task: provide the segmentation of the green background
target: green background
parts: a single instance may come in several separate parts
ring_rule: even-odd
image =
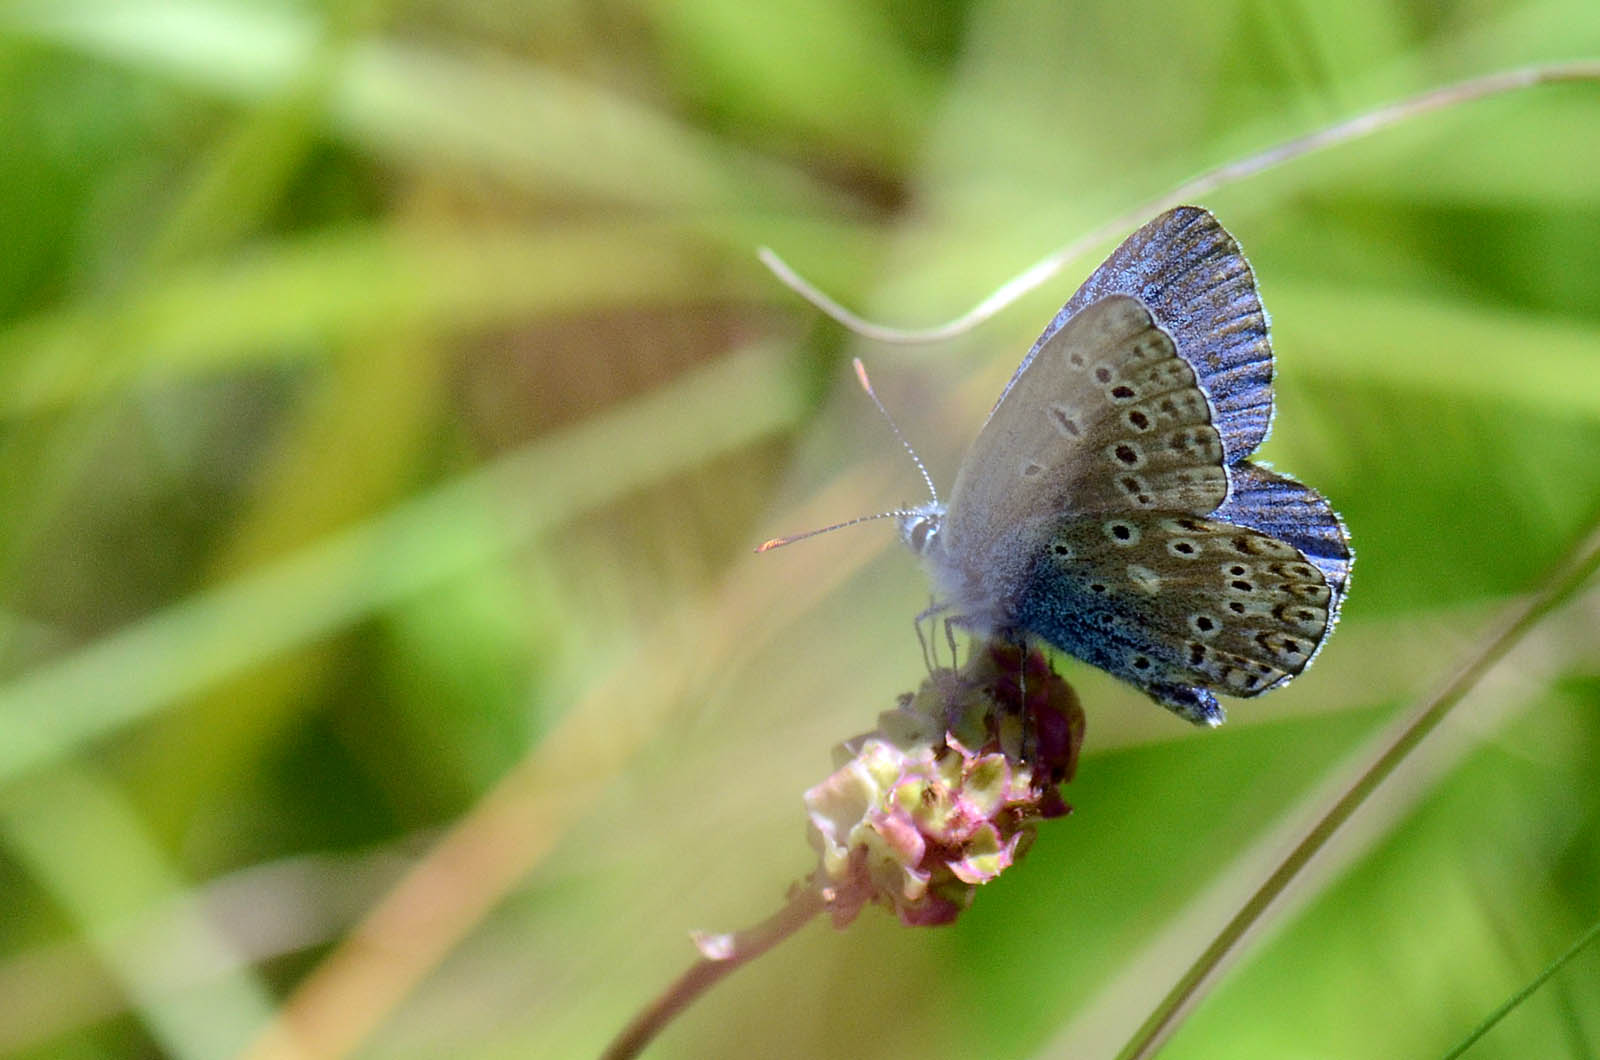
[[[466,849],[390,939],[444,938],[413,986],[365,1008],[332,994],[321,1057],[590,1056],[694,955],[686,933],[757,922],[811,866],[799,794],[828,772],[830,746],[865,729],[923,674],[912,621],[928,583],[882,522],[755,558],[754,542],[922,498],[915,473],[849,376],[858,354],[941,486],[1031,339],[1108,245],[968,335],[900,348],[855,339],[780,286],[754,259],[763,243],[873,320],[925,326],[954,316],[1043,254],[1202,171],[1405,95],[1513,65],[1600,54],[1594,0],[1302,3],[625,0],[7,0],[0,16],[0,1057],[240,1056],[286,997],[315,998],[340,941],[428,851]],[[1262,456],[1327,493],[1349,522],[1358,557],[1344,622],[1308,675],[1203,733],[1068,660],[1090,720],[1073,806],[955,927],[913,931],[872,910],[844,933],[816,924],[707,996],[658,1042],[656,1057],[1109,1057],[1392,721],[1466,657],[1512,597],[1532,590],[1600,514],[1600,83],[1548,86],[1429,116],[1220,189],[1203,199],[1247,248],[1275,323],[1279,417]],[[1600,599],[1589,593],[1539,626],[1338,838],[1163,1054],[1174,1058],[1438,1056],[1596,920],[1600,902]],[[1600,1054],[1600,952],[1583,955],[1475,1047],[1474,1058]]]

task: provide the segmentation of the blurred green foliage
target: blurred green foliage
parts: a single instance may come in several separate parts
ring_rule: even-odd
[[[927,586],[882,523],[753,560],[757,540],[916,498],[920,486],[842,366],[859,353],[942,483],[1028,342],[1094,261],[1088,259],[973,334],[933,347],[891,349],[854,340],[778,286],[753,257],[764,243],[847,304],[888,323],[950,318],[1045,252],[1194,173],[1414,91],[1510,66],[1600,53],[1600,16],[1591,0],[1226,4],[668,0],[8,0],[0,15],[0,905],[0,1056],[25,1057],[235,1056],[420,855],[511,775],[533,778],[528,851],[500,850],[517,884],[353,1037],[363,1057],[589,1056],[692,956],[684,933],[759,920],[808,868],[799,793],[826,773],[830,745],[863,729],[922,673],[911,622]],[[1191,732],[1128,690],[1068,662],[1091,716],[1075,807],[955,928],[915,932],[870,915],[841,935],[817,926],[727,982],[667,1033],[654,1056],[1109,1056],[1349,769],[1350,756],[1471,648],[1504,598],[1530,589],[1600,515],[1600,84],[1545,87],[1432,116],[1223,189],[1206,202],[1246,245],[1275,321],[1280,413],[1266,456],[1335,499],[1359,555],[1345,621],[1310,674],[1211,733]],[[1163,1056],[1437,1056],[1591,924],[1600,903],[1600,658],[1592,593],[1546,623],[1351,826]],[[1592,1056],[1600,1049],[1600,954],[1586,953],[1477,1045],[1471,1057]]]

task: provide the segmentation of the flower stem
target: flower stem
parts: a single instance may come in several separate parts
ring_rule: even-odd
[[[1056,250],[1007,281],[967,312],[945,323],[921,329],[899,328],[876,323],[857,315],[810,283],[767,246],[758,249],[758,258],[783,283],[828,316],[860,336],[885,343],[914,344],[940,341],[970,331],[1045,282],[1088,249],[1124,233],[1154,214],[1304,156],[1359,139],[1410,119],[1482,99],[1543,84],[1600,80],[1600,60],[1575,60],[1504,70],[1432,89],[1403,100],[1382,105],[1321,129],[1281,143],[1244,158],[1206,170],[1158,198],[1143,203]]]
[[[635,1017],[602,1054],[602,1060],[627,1060],[636,1056],[680,1013],[717,982],[795,933],[826,907],[826,900],[814,886],[798,886],[783,909],[754,927],[723,937],[716,957],[707,956],[694,963],[661,995]]]

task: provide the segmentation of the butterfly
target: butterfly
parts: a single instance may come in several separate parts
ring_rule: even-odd
[[[1282,686],[1307,669],[1338,620],[1354,557],[1340,517],[1318,492],[1247,458],[1266,440],[1272,417],[1273,353],[1254,275],[1235,240],[1206,209],[1182,205],[1153,219],[1119,246],[1059,311],[1012,376],[961,465],[950,497],[896,513],[902,537],[931,573],[939,606],[957,625],[985,635],[1042,640],[1129,683],[1190,722],[1215,726],[1226,717],[1216,694],[1248,698]]]

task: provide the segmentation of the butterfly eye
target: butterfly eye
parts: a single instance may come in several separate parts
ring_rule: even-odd
[[[935,534],[937,529],[933,519],[923,518],[913,524],[909,532],[909,543],[912,549],[919,554],[925,552],[929,542]]]

